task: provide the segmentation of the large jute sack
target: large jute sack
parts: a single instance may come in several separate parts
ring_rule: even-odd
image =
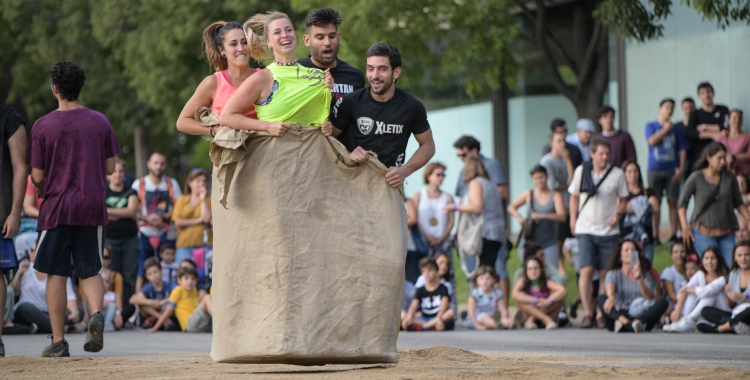
[[[211,155],[215,165],[213,189],[220,189],[221,196],[213,198],[214,244],[213,289],[213,339],[211,357],[217,362],[315,364],[397,362],[396,343],[399,325],[407,239],[403,192],[389,186],[384,177],[386,169],[373,154],[369,163],[357,164],[350,160],[343,145],[314,128],[294,126],[282,137],[272,137],[264,133],[237,132],[223,128],[212,144]]]

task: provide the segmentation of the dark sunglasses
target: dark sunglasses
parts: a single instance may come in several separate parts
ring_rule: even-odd
[[[460,158],[465,158],[468,154],[469,153],[461,153],[456,155]]]
[[[110,260],[110,256],[103,256],[103,258],[102,256],[103,260]]]
[[[445,173],[435,173],[433,174],[439,177],[445,177]]]

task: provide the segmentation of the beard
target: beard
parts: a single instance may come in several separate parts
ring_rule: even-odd
[[[313,58],[320,63],[324,65],[329,65],[333,63],[337,60],[337,55],[339,49],[337,45],[336,47],[314,49],[310,52]],[[324,50],[330,50],[331,52],[329,59],[323,55]]]
[[[386,78],[382,80],[381,89],[377,90],[373,87],[372,82],[370,88],[372,92],[373,93],[377,95],[381,95],[385,93],[393,86],[395,82],[393,78],[393,76],[389,77],[391,78]]]

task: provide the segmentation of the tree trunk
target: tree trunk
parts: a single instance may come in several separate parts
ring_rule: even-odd
[[[136,178],[142,177],[148,174],[147,168],[147,164],[151,150],[150,144],[149,131],[146,127],[140,126],[134,128],[134,141],[135,171]]]

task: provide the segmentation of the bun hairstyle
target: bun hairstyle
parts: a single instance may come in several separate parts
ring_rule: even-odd
[[[249,46],[261,46],[265,53],[267,48],[265,36],[268,34],[268,27],[271,22],[280,19],[287,19],[294,27],[294,25],[290,18],[285,13],[273,11],[266,14],[257,14],[249,18],[243,25],[243,29],[247,38]]]
[[[202,37],[203,41],[203,52],[209,64],[213,66],[216,71],[220,71],[228,69],[228,59],[222,56],[221,49],[224,45],[226,33],[234,29],[243,30],[243,26],[235,21],[225,22],[227,21],[216,21],[204,29]],[[258,61],[262,59],[265,51],[262,44],[255,44],[248,38],[248,55]]]

